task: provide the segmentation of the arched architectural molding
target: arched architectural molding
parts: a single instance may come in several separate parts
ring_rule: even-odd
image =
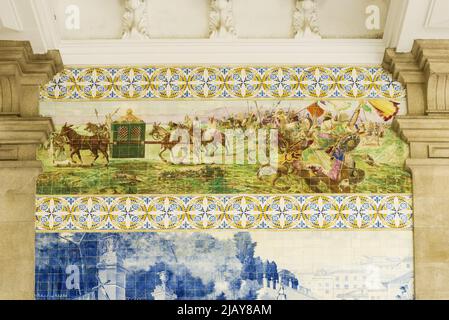
[[[449,221],[447,217],[447,209],[449,205],[449,190],[446,185],[449,179],[449,41],[435,40],[416,40],[411,53],[399,54],[390,49],[385,52],[384,67],[392,72],[394,77],[406,85],[408,92],[407,96],[409,115],[397,117],[394,124],[398,132],[410,145],[410,156],[405,165],[411,170],[413,178],[414,222],[415,276],[415,293],[417,299],[447,299],[449,295],[449,290],[446,285],[449,281],[449,271],[447,267],[449,260]]]
[[[64,68],[58,51],[51,51],[46,54],[33,54],[29,42],[17,41],[0,41],[0,201],[0,268],[0,299],[34,299],[34,212],[36,177],[41,171],[41,163],[36,158],[36,148],[46,140],[53,127],[51,118],[39,117],[39,89],[41,85],[47,82],[58,72]]]

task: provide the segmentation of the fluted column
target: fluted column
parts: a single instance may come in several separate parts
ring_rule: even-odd
[[[405,165],[411,170],[413,180],[414,214],[415,295],[417,299],[449,299],[449,225],[449,40],[417,40],[411,53],[398,54],[391,50],[387,50],[384,62],[384,66],[392,72],[396,79],[404,83],[407,88],[408,115],[397,117],[394,124],[397,131],[410,145],[410,156]]]
[[[16,41],[0,41],[0,299],[34,299],[34,221],[36,178],[42,169],[41,163],[36,158],[36,150],[39,145],[44,142],[53,128],[52,119],[39,116],[39,86],[50,80],[57,72],[62,71],[63,65],[58,52],[54,51],[41,55],[34,54],[28,42]]]

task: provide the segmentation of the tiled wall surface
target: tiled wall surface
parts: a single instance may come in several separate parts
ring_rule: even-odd
[[[144,67],[75,68],[68,68],[56,77],[43,88],[41,94],[43,98],[61,100],[155,99],[192,98],[196,99],[215,98],[260,98],[264,99],[293,98],[374,98],[400,99],[404,97],[405,93],[402,85],[398,82],[393,81],[392,76],[379,67],[333,67],[317,66],[313,67],[293,66],[268,67],[264,66],[245,66],[241,67],[221,66],[198,66],[174,67],[142,66]]]
[[[238,231],[203,231],[199,232],[165,233],[65,233],[39,234],[36,245],[36,298],[41,299],[254,299],[409,299],[413,296],[413,270],[410,232],[308,232],[304,233],[261,231],[256,232]],[[378,242],[388,242],[388,246],[379,246]]]
[[[46,168],[38,180],[36,206],[36,298],[41,299],[413,299],[412,235],[413,215],[410,174],[403,167],[409,149],[390,127],[395,115],[406,113],[404,89],[379,67],[217,67],[177,67],[69,68],[42,90],[41,114],[53,117],[56,129],[50,140],[38,153]],[[239,130],[247,134],[245,145],[231,144],[225,130]],[[274,150],[265,148],[259,135],[256,144],[250,147],[251,134],[264,132],[267,146],[276,141],[274,161],[267,162]],[[189,141],[176,150],[169,141],[173,134],[184,129]],[[199,148],[195,149],[195,126],[199,123]]]
[[[117,196],[41,196],[37,197],[36,220],[36,229],[40,231],[140,231],[210,229],[218,230],[227,229],[236,229],[313,230],[383,229],[392,230],[412,230],[412,197],[406,194],[392,195],[313,195],[218,195],[188,196],[184,195],[148,196],[123,195]]]

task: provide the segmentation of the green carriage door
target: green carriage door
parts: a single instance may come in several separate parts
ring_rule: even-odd
[[[145,154],[145,123],[113,123],[112,126],[113,135],[112,158],[144,158]]]

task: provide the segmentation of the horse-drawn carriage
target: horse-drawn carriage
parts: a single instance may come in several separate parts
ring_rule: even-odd
[[[112,134],[112,158],[145,158],[145,136],[146,126],[145,122],[132,114],[132,110],[128,110],[126,115],[118,120],[113,122],[111,126]]]
[[[92,166],[101,152],[108,164],[110,155],[114,158],[144,158],[145,154],[145,135],[146,125],[144,121],[133,115],[132,110],[128,110],[126,115],[109,124],[95,124],[90,122],[86,124],[85,129],[91,135],[80,134],[72,125],[64,124],[59,133],[53,133],[50,142],[51,155],[55,164],[55,159],[60,158],[65,154],[65,145],[70,145],[70,159],[73,164],[75,161],[74,156],[76,156],[82,165],[83,161],[80,150],[88,150],[93,154],[94,158],[91,164]],[[111,132],[112,134],[112,142],[111,139]]]

